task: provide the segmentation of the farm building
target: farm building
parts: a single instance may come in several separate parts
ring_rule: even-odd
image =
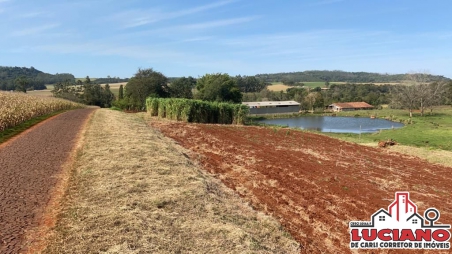
[[[300,110],[300,103],[293,101],[266,101],[264,102],[243,102],[242,104],[249,106],[250,110],[250,114],[279,114],[298,113]]]
[[[367,109],[371,109],[375,108],[371,105],[365,102],[349,102],[345,103],[334,103],[328,106],[327,105],[327,109],[332,111],[335,112],[346,111],[363,110]]]

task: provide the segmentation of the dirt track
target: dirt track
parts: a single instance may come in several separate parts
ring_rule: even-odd
[[[304,253],[346,253],[351,251],[348,246],[350,238],[348,224],[352,220],[369,220],[372,214],[381,208],[387,208],[394,198],[395,191],[409,191],[411,200],[417,203],[420,215],[429,207],[436,207],[442,213],[439,222],[452,225],[452,168],[432,164],[420,159],[399,154],[390,153],[384,148],[379,149],[361,146],[311,133],[286,129],[191,124],[166,121],[151,121],[151,125],[159,129],[165,134],[195,152],[191,155],[202,162],[206,170],[216,174],[225,184],[234,189],[250,201],[256,207],[278,218],[302,246]],[[388,253],[404,253],[404,250],[395,250]]]
[[[58,176],[62,170],[62,166],[67,160],[77,140],[78,134],[89,115],[94,109],[81,109],[63,113],[36,126],[5,144],[0,145],[0,253],[18,253],[24,251],[26,247],[24,241],[27,231],[33,230],[42,223],[44,209],[49,203],[54,188],[58,181]]]

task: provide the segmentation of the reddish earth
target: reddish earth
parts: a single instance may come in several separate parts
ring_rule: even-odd
[[[48,206],[52,201],[58,189],[55,189],[62,174],[62,166],[68,159],[78,138],[79,133],[90,114],[95,109],[80,109],[61,114],[41,123],[24,133],[0,146],[0,253],[16,253],[25,252],[36,241],[41,240],[36,227],[52,224],[45,212],[48,212]],[[33,232],[37,234],[30,236],[26,233]]]
[[[395,191],[409,191],[411,200],[418,205],[419,213],[423,214],[427,208],[436,207],[441,213],[440,223],[452,224],[452,168],[431,164],[421,159],[400,154],[390,153],[385,149],[366,147],[307,132],[284,129],[236,126],[190,124],[178,122],[151,121],[150,125],[160,130],[183,146],[192,150],[191,156],[200,161],[206,170],[217,175],[228,186],[234,189],[249,201],[258,209],[263,210],[277,218],[301,245],[302,253],[348,253],[350,238],[348,224],[351,220],[368,221],[373,213],[382,208],[386,208],[394,200]],[[388,253],[414,253],[409,251],[393,250]]]

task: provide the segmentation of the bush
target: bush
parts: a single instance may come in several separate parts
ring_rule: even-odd
[[[146,101],[146,107],[151,116],[156,116],[173,120],[183,121],[187,122],[206,123],[233,124],[245,124],[249,110],[247,106],[240,104],[236,104],[217,102],[210,102],[198,100],[170,98],[167,99],[163,98],[148,98]]]

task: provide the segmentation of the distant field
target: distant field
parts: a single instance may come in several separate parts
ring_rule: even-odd
[[[28,91],[27,93],[30,95],[41,97],[52,97],[51,89],[52,90],[54,89],[54,85],[46,85],[47,89],[45,90],[40,90]]]
[[[271,91],[275,91],[277,92],[282,91],[286,92],[286,89],[294,87],[295,86],[291,86],[285,85],[281,82],[271,82],[271,85],[266,88],[270,90]],[[325,86],[325,82],[302,82],[304,85],[304,87],[314,88],[319,87],[324,88]],[[373,83],[371,84],[379,85],[383,85],[387,84],[392,85],[397,85],[402,83],[393,82],[391,83]],[[330,82],[330,85],[337,84],[337,85],[341,84],[345,84],[348,82]],[[354,83],[357,84],[368,84],[372,82],[366,82],[364,83]]]
[[[120,96],[119,95],[119,89],[122,84],[125,88],[125,85],[128,83],[126,82],[121,82],[123,83],[118,83],[108,84],[110,85],[110,89],[113,93],[115,96],[116,97]],[[103,87],[107,84],[101,84],[102,88]]]
[[[284,92],[289,88],[291,88],[295,86],[291,86],[285,85],[281,82],[272,82],[270,86],[266,87],[271,91],[277,91],[275,92],[284,91]],[[314,88],[319,87],[325,87],[325,83],[323,82],[302,82],[304,83],[304,87]],[[332,84],[344,84],[347,82],[330,82],[330,86]]]
[[[79,80],[83,82],[87,79],[85,78],[75,78],[75,81],[78,81]],[[91,81],[94,81],[98,78],[90,78]]]
[[[281,83],[275,83],[267,87],[268,90],[273,91],[279,92],[280,91],[284,91],[284,92],[289,88],[291,88],[291,86],[288,86]]]

